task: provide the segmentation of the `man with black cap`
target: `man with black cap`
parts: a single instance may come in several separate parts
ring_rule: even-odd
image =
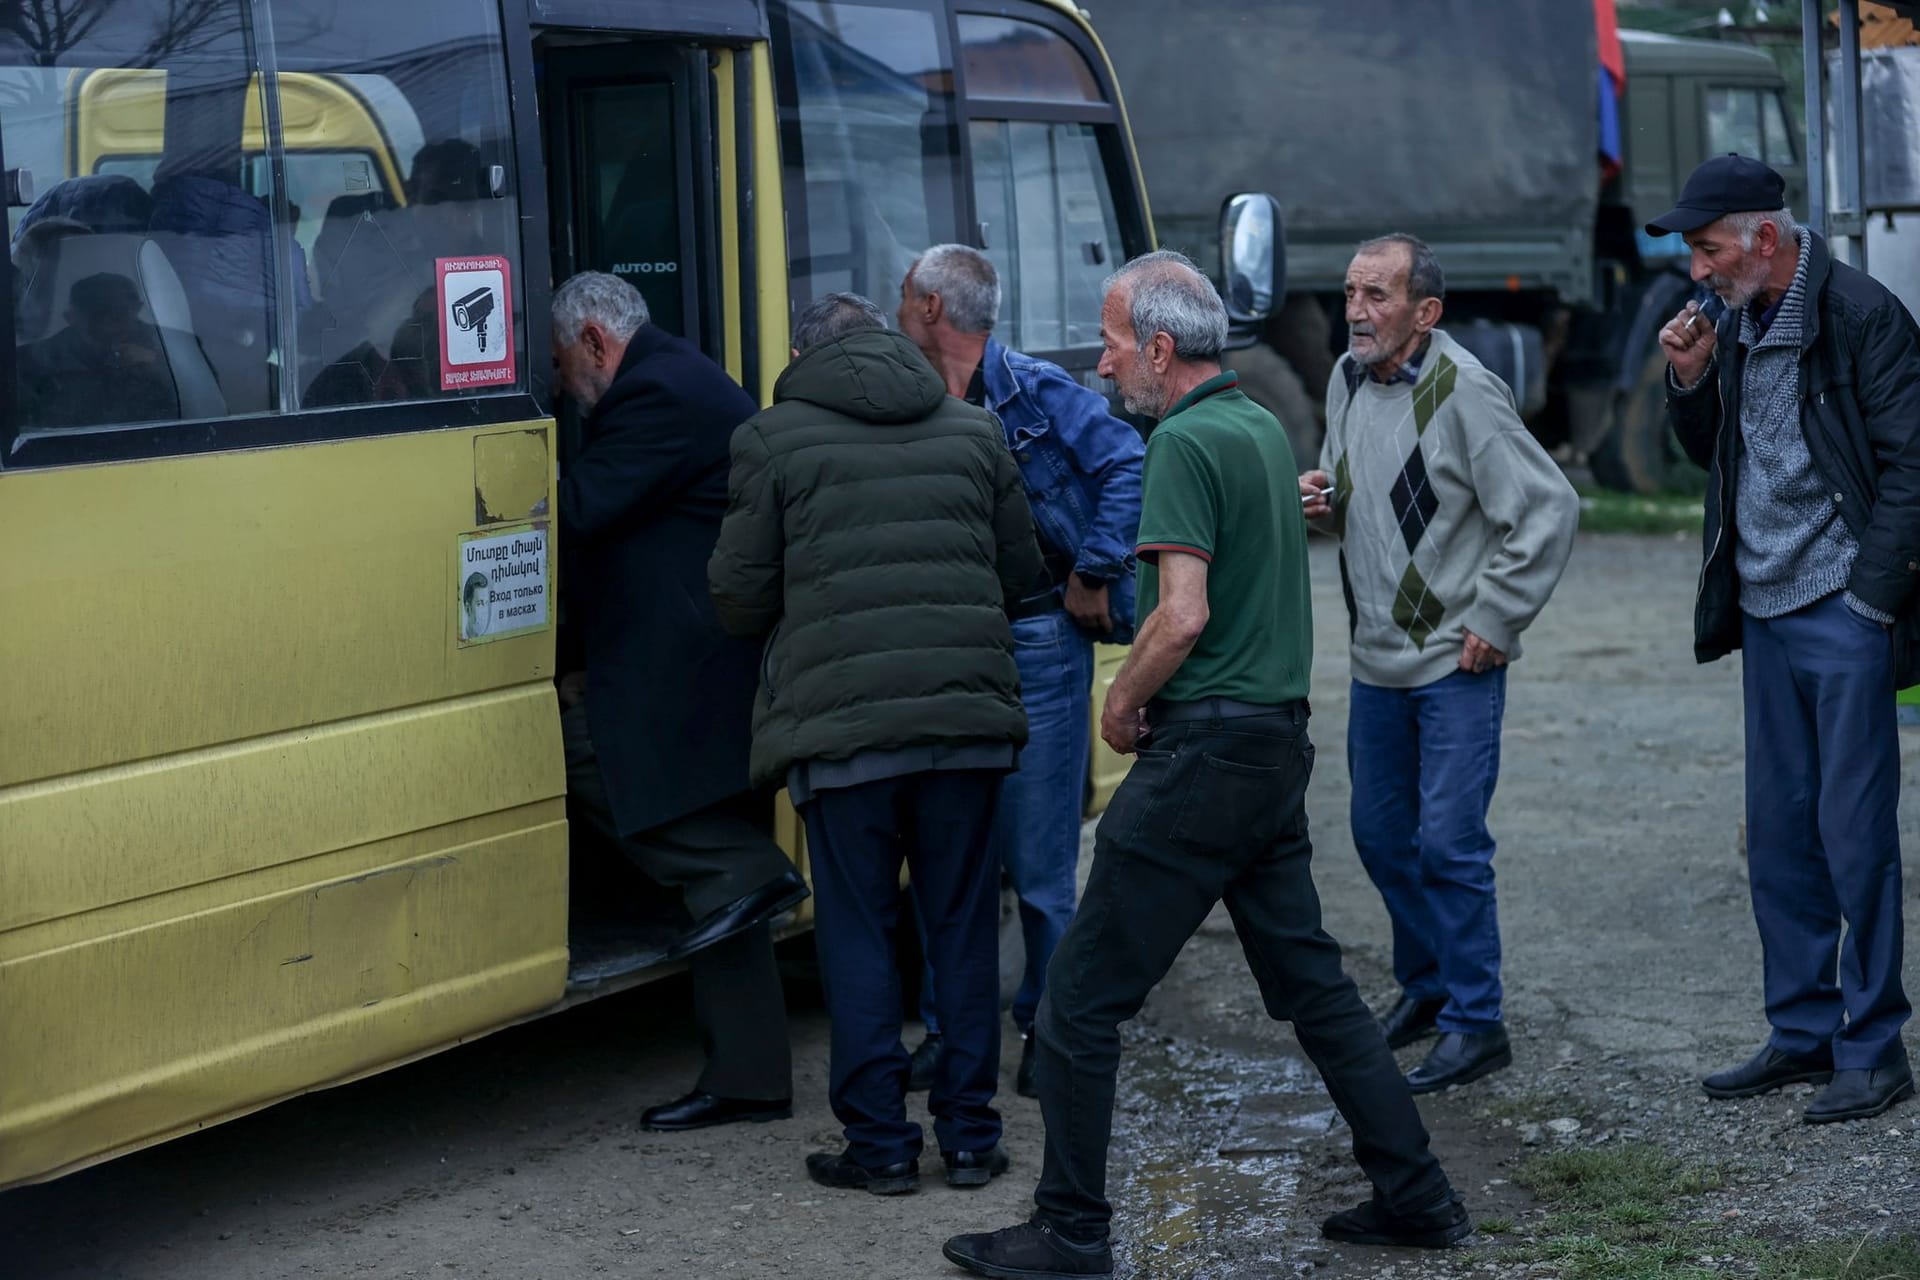
[[[1670,361],[1668,405],[1675,431],[1690,456],[1711,473],[1705,523],[1705,563],[1696,604],[1696,655],[1702,663],[1744,649],[1748,862],[1753,906],[1763,946],[1768,1041],[1748,1063],[1705,1078],[1704,1091],[1714,1098],[1750,1097],[1802,1080],[1826,1085],[1803,1112],[1809,1124],[1876,1116],[1915,1090],[1900,1032],[1911,1011],[1901,983],[1903,933],[1897,806],[1900,762],[1893,693],[1916,674],[1920,568],[1920,330],[1894,294],[1862,272],[1834,260],[1823,237],[1793,221],[1780,175],[1758,161],[1730,154],[1711,158],[1690,175],[1676,208],[1647,226],[1649,234],[1683,233],[1692,253],[1692,276],[1727,304],[1717,323],[1692,301],[1659,332]]]

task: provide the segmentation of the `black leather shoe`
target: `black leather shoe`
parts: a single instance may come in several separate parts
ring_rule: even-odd
[[[675,942],[669,952],[669,959],[679,959],[749,928],[796,906],[810,895],[810,890],[797,871],[789,868],[778,877],[699,920]]]
[[[1727,1099],[1754,1097],[1773,1091],[1787,1084],[1805,1082],[1826,1084],[1833,1076],[1831,1052],[1805,1056],[1789,1054],[1766,1044],[1747,1063],[1706,1077],[1702,1083],[1703,1090],[1710,1098]]]
[[[1030,1028],[1022,1036],[1023,1045],[1020,1063],[1016,1075],[1016,1093],[1020,1096],[1028,1098],[1039,1098],[1035,1081],[1035,1032]]]
[[[1076,1245],[1061,1238],[1048,1224],[1026,1223],[991,1233],[958,1235],[949,1239],[943,1247],[944,1256],[953,1263],[976,1274],[1002,1280],[1108,1280],[1113,1271],[1112,1253],[1106,1242],[1090,1246]]]
[[[916,1191],[919,1184],[918,1159],[872,1168],[859,1165],[844,1151],[838,1154],[816,1153],[806,1156],[807,1175],[816,1183],[833,1189],[850,1190],[864,1190],[877,1195],[897,1195]]]
[[[642,1129],[659,1132],[685,1131],[742,1121],[760,1123],[792,1117],[791,1100],[754,1100],[730,1099],[695,1090],[674,1101],[649,1108],[642,1112],[640,1123]]]
[[[1416,1094],[1435,1092],[1456,1085],[1464,1084],[1510,1065],[1512,1058],[1508,1036],[1503,1026],[1476,1033],[1445,1032],[1421,1064],[1408,1073],[1406,1080],[1410,1091]]]
[[[1446,998],[1419,999],[1403,994],[1390,1011],[1379,1020],[1389,1048],[1397,1050],[1406,1047],[1437,1031],[1436,1018],[1446,1003]]]
[[[1345,1243],[1426,1248],[1445,1248],[1465,1238],[1474,1230],[1469,1215],[1457,1196],[1450,1195],[1446,1202],[1430,1210],[1410,1215],[1394,1215],[1375,1198],[1329,1217],[1321,1225],[1324,1238]]]
[[[909,1092],[924,1092],[931,1088],[943,1055],[943,1041],[940,1035],[929,1033],[912,1053],[910,1059],[910,1073],[907,1088]]]
[[[946,1167],[946,1182],[950,1187],[969,1188],[987,1185],[992,1178],[1006,1172],[1010,1166],[1010,1158],[1002,1147],[997,1144],[986,1151],[943,1152],[942,1157]]]
[[[1899,1101],[1915,1093],[1915,1085],[1909,1064],[1903,1055],[1897,1062],[1870,1070],[1848,1069],[1834,1071],[1830,1084],[1815,1097],[1802,1114],[1804,1121],[1813,1124],[1863,1119],[1879,1115]]]

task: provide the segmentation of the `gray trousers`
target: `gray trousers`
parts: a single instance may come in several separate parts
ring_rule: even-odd
[[[584,700],[561,713],[570,811],[621,851],[651,880],[682,892],[686,907],[697,921],[761,887],[792,868],[784,853],[740,806],[724,802],[636,834],[621,836],[613,825],[605,781],[590,737]],[[721,1097],[748,1100],[784,1099],[791,1096],[791,1058],[783,996],[768,925],[761,924],[701,949],[688,957],[695,1009],[708,1061],[695,1089]]]

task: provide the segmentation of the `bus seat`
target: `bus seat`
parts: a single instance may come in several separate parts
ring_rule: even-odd
[[[140,233],[69,236],[57,242],[55,257],[42,270],[51,272],[49,310],[42,333],[17,333],[21,353],[23,418],[35,427],[72,427],[129,422],[224,416],[228,410],[220,385],[195,333],[189,302],[176,272],[159,247]],[[91,363],[80,334],[72,333],[74,286],[99,277],[112,277],[125,282],[129,301],[137,301],[137,312],[123,316],[135,345],[157,344],[158,376],[144,382],[136,376],[114,377],[114,370]]]

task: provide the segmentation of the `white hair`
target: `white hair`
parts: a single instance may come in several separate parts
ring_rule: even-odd
[[[1759,210],[1728,213],[1723,219],[1729,230],[1739,235],[1743,251],[1752,249],[1755,236],[1762,225],[1771,223],[1776,227],[1781,243],[1797,242],[1801,229],[1789,208],[1771,211]]]
[[[625,342],[651,318],[644,296],[633,285],[609,273],[587,271],[572,276],[557,289],[552,299],[553,337],[562,347],[569,347],[579,340],[584,325],[590,321],[597,323],[618,341]]]
[[[1103,293],[1122,285],[1128,286],[1129,315],[1138,348],[1143,349],[1156,333],[1166,332],[1173,341],[1175,355],[1184,361],[1216,360],[1226,343],[1229,322],[1226,309],[1216,289],[1188,257],[1175,251],[1161,250],[1134,257],[1105,281]]]
[[[988,333],[992,330],[1000,309],[1001,289],[996,270],[984,253],[970,246],[955,243],[932,246],[916,258],[909,273],[911,291],[916,298],[938,293],[948,318],[957,331],[968,334]]]

